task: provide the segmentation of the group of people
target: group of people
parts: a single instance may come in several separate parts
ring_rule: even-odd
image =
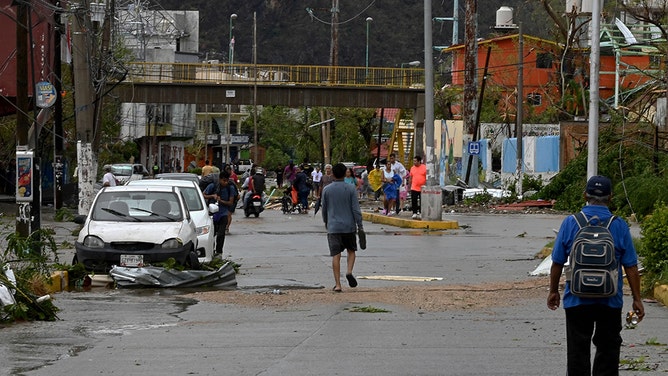
[[[383,195],[383,205],[382,214],[390,216],[400,213],[410,190],[412,219],[421,219],[421,193],[422,187],[426,182],[426,167],[422,162],[422,156],[416,155],[413,160],[413,165],[408,171],[401,162],[397,161],[395,153],[391,153],[383,168],[381,168],[381,163],[376,163],[374,170],[370,172],[368,177],[370,186],[374,193],[374,197],[377,201]]]

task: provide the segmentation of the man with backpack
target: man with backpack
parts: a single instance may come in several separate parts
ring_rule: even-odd
[[[214,226],[214,231],[216,238],[216,243],[214,255],[222,255],[226,232],[226,228],[228,221],[229,210],[234,205],[234,201],[237,194],[235,186],[229,183],[229,173],[225,171],[221,171],[218,175],[219,179],[218,184],[211,182],[203,192],[205,199],[210,200],[217,204],[219,209],[213,216]]]
[[[627,276],[633,299],[632,308],[640,322],[645,315],[640,293],[640,279],[637,256],[628,226],[625,221],[612,215],[608,207],[612,194],[612,185],[609,178],[602,176],[593,176],[588,180],[584,194],[587,203],[578,214],[567,217],[562,223],[553,248],[549,292],[547,303],[548,309],[555,310],[560,306],[559,284],[564,266],[568,262],[563,301],[566,317],[567,357],[567,375],[618,375],[621,342],[623,295],[622,266]],[[590,351],[592,339],[596,349],[592,369]]]

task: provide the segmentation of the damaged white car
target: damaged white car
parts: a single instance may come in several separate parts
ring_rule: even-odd
[[[195,226],[182,193],[178,187],[160,186],[117,186],[103,188],[97,195],[88,215],[75,217],[75,222],[83,225],[75,245],[76,253],[72,264],[82,263],[88,271],[107,273],[114,266],[138,267],[173,260],[189,269],[197,269],[201,266],[197,256],[198,240]]]

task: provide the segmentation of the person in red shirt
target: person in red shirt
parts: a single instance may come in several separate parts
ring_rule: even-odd
[[[421,215],[420,211],[421,203],[421,187],[426,184],[426,165],[422,164],[422,157],[418,155],[414,157],[414,161],[413,165],[410,169],[410,174],[408,178],[408,183],[410,187],[411,199],[411,204],[413,213],[412,218],[415,219],[420,219]]]

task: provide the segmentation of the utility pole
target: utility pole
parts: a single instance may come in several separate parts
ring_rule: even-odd
[[[522,170],[523,164],[523,102],[524,98],[523,89],[523,75],[524,53],[524,43],[522,22],[519,20],[519,29],[518,42],[519,46],[518,67],[517,100],[516,107],[517,112],[516,117],[517,166],[516,172],[518,180],[516,186],[518,195],[522,195],[522,186],[523,174]]]
[[[421,202],[421,208],[422,218],[426,220],[442,220],[442,190],[440,186],[436,166],[437,157],[435,149],[434,114],[434,93],[432,43],[432,11],[431,0],[424,0],[424,47],[425,81],[424,104],[425,113],[424,122],[425,146],[427,177],[426,184],[422,187]]]
[[[18,175],[19,165],[19,153],[24,153],[27,151],[29,142],[28,138],[30,123],[28,116],[29,101],[28,84],[28,34],[29,20],[28,13],[30,10],[28,2],[17,2],[16,43],[16,68],[17,76],[16,99],[17,112],[16,129],[16,159],[17,163],[16,168]],[[30,233],[30,224],[31,210],[29,202],[17,202],[17,214],[16,231],[23,237],[27,237]],[[19,187],[17,177],[14,177],[16,185],[16,189],[14,193],[18,198]]]
[[[72,3],[72,26],[73,76],[75,88],[75,113],[77,148],[77,159],[79,195],[78,213],[83,215],[88,213],[94,196],[93,187],[96,180],[97,170],[97,163],[92,144],[94,136],[95,102],[96,97],[91,78],[91,64],[92,48],[91,44],[92,32],[90,25],[88,2],[83,0],[77,3]]]
[[[600,59],[600,28],[601,6],[600,0],[593,0],[592,7],[591,37],[590,56],[590,82],[588,136],[587,179],[598,174],[598,149],[599,127],[599,81]]]
[[[61,21],[62,13],[58,11],[54,13],[55,39],[54,51],[55,55],[54,62],[54,69],[56,77],[54,84],[55,90],[58,96],[55,104],[54,113],[54,132],[53,136],[54,150],[54,161],[53,165],[54,175],[54,208],[59,209],[63,207],[62,190],[64,181],[63,170],[63,121],[62,117],[63,113],[62,99],[62,85],[61,80],[62,76],[61,49],[61,40],[63,25]]]
[[[258,163],[258,150],[259,144],[258,144],[257,107],[257,83],[258,79],[257,68],[257,32],[256,11],[253,14],[253,55],[254,77],[253,100],[253,111],[254,119],[253,117],[254,127],[254,156],[253,163]]]
[[[338,32],[339,10],[339,0],[332,0],[331,17],[331,37],[330,60],[330,66],[334,67],[338,65]]]
[[[475,115],[478,104],[476,99],[477,95],[477,59],[478,55],[477,46],[477,0],[466,0],[465,15],[465,51],[464,74],[464,105],[463,112],[465,133],[472,134],[475,126]]]
[[[432,20],[438,22],[453,21],[451,47],[459,43],[459,18],[458,14],[459,8],[458,0],[454,0],[453,5],[453,17],[436,17]],[[438,47],[439,50],[445,47]],[[434,49],[438,48],[435,45]]]

